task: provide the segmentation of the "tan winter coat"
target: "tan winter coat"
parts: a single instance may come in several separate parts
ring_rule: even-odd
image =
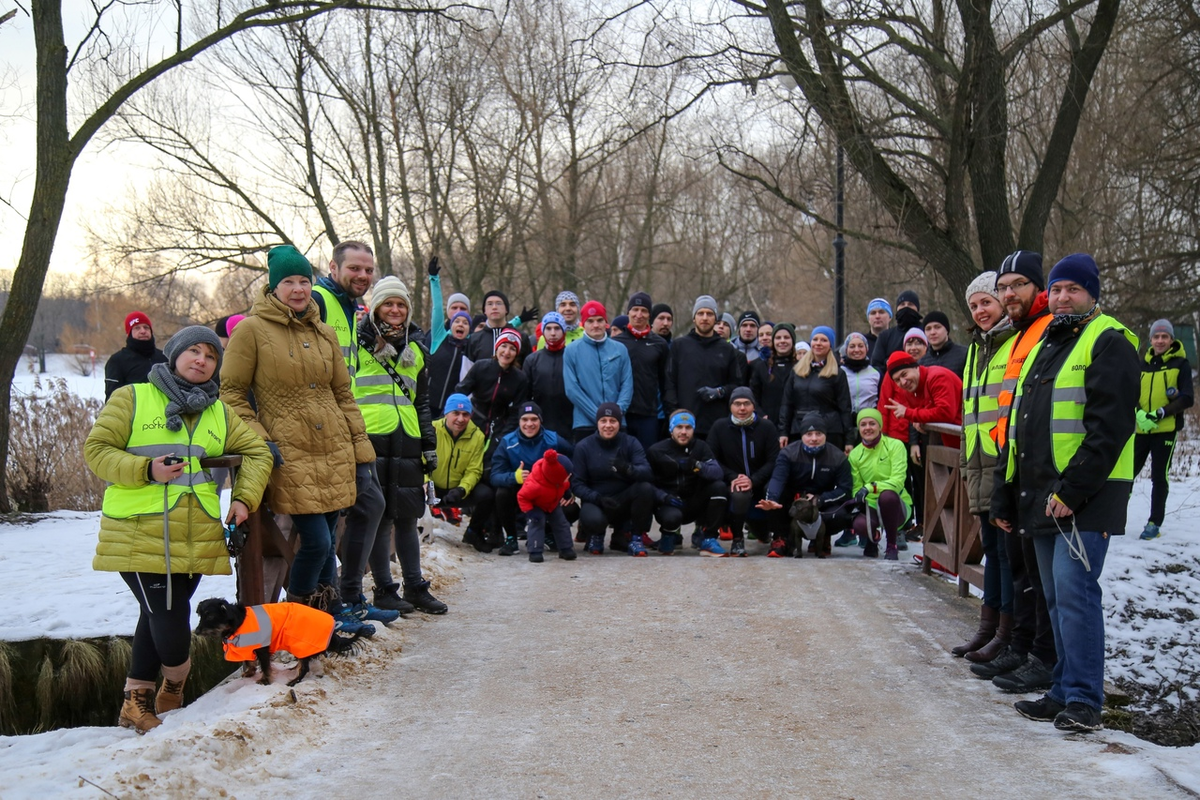
[[[225,352],[222,368],[220,397],[269,442],[277,443],[284,463],[272,473],[265,499],[273,512],[291,514],[325,513],[353,506],[356,500],[355,465],[375,462],[375,454],[366,434],[364,422],[353,396],[349,374],[333,329],[320,321],[317,304],[312,300],[301,318],[265,288],[247,317],[240,323]],[[257,406],[257,415],[247,400],[247,392],[252,392]]]

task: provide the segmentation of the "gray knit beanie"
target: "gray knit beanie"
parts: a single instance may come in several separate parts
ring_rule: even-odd
[[[969,303],[971,296],[977,293],[983,293],[988,294],[1000,301],[999,293],[995,289],[997,274],[995,271],[987,271],[979,274],[968,286],[965,293],[965,299]]]
[[[1153,322],[1150,327],[1150,337],[1152,338],[1157,333],[1164,332],[1171,336],[1172,339],[1175,339],[1173,325],[1168,319],[1160,319]]]
[[[713,311],[714,315],[718,313],[716,300],[709,295],[700,295],[694,303],[692,316],[695,317],[699,310],[706,308]]]
[[[194,325],[183,328],[170,338],[164,346],[163,351],[167,359],[167,364],[171,371],[175,371],[175,362],[189,347],[201,343],[210,345],[216,354],[217,358],[216,374],[219,374],[223,355],[223,348],[219,339],[213,329],[205,326]]]

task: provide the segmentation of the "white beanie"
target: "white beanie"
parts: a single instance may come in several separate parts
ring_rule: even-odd
[[[985,271],[977,276],[967,287],[965,295],[965,299],[969,303],[971,298],[974,294],[981,293],[988,294],[1000,301],[999,295],[996,289],[997,272],[993,271]]]
[[[411,312],[412,306],[409,291],[405,284],[398,277],[390,275],[382,277],[375,285],[371,294],[371,307],[374,312],[385,300],[397,298],[403,301]]]

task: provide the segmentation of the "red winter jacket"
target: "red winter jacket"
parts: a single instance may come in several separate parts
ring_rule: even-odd
[[[547,450],[542,458],[537,461],[526,475],[518,493],[518,504],[522,512],[529,512],[535,507],[547,513],[552,513],[559,506],[562,499],[570,487],[570,475],[560,460],[559,454],[553,450]]]
[[[920,375],[915,404],[909,406],[905,417],[913,424],[937,422],[962,425],[962,404],[963,388],[961,379],[951,370],[936,366],[919,366]],[[942,440],[945,445],[951,447],[959,447],[959,437],[942,435]]]
[[[888,404],[892,399],[909,408],[917,405],[917,399],[894,382],[889,374],[885,373],[880,383],[877,407],[883,421],[883,433],[887,436],[908,444],[910,421],[906,419],[899,419],[888,409]]]

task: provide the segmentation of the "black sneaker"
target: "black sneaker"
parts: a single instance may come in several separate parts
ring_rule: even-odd
[[[429,590],[430,585],[429,581],[425,580],[413,587],[405,586],[403,590],[403,597],[419,611],[430,614],[445,614],[448,610],[447,605],[433,597]]]
[[[1037,691],[1043,691],[1051,687],[1053,678],[1052,670],[1046,667],[1038,657],[1030,654],[1021,666],[1009,673],[998,675],[992,679],[992,683],[1006,693],[1027,693]]]
[[[1070,702],[1054,719],[1054,727],[1059,730],[1081,732],[1093,732],[1103,728],[1100,711],[1083,703],[1077,702]]]
[[[415,612],[415,607],[400,596],[398,584],[390,584],[382,589],[376,588],[373,593],[373,604],[376,608],[398,612],[402,616]]]
[[[519,545],[516,537],[510,537],[512,536],[506,538],[504,543],[500,548],[497,555],[504,556],[511,556],[519,552]]]
[[[1065,706],[1046,695],[1036,700],[1030,701],[1026,700],[1014,703],[1014,708],[1024,717],[1033,721],[1046,722],[1055,721],[1059,714],[1065,710]]]
[[[479,552],[484,553],[490,553],[494,547],[487,541],[486,534],[469,527],[468,527],[464,533],[462,541],[470,545]]]
[[[1012,672],[1024,664],[1027,656],[1016,651],[1011,647],[1007,647],[995,658],[988,662],[973,664],[970,668],[972,673],[982,679],[990,680],[1000,675]]]
[[[740,538],[733,540],[730,549],[730,557],[746,557],[746,552],[744,539]]]
[[[577,554],[574,548],[560,550],[557,555],[561,560],[565,560],[569,561],[576,560]]]
[[[542,552],[530,552],[528,555],[528,560],[532,563],[544,563],[544,558]]]

